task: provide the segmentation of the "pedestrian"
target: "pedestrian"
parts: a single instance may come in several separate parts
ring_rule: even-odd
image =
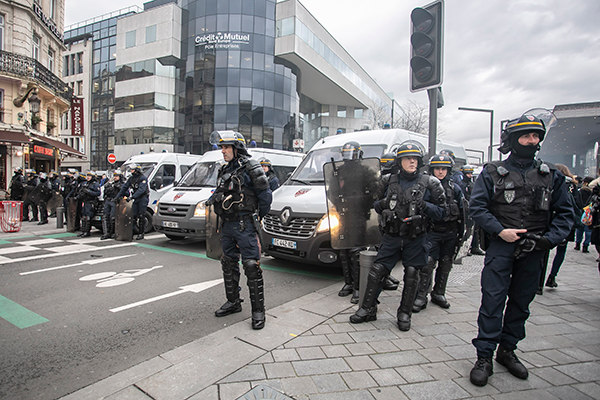
[[[259,221],[269,212],[272,198],[268,180],[258,161],[252,160],[247,150],[244,138],[240,133],[232,131],[216,131],[211,134],[210,143],[220,146],[225,163],[219,170],[216,190],[207,201],[207,205],[214,206],[214,211],[222,219],[221,240],[223,253],[221,260],[227,302],[214,312],[216,317],[222,317],[242,311],[239,283],[240,279],[239,261],[241,256],[242,264],[247,280],[252,311],[252,329],[259,330],[265,327],[264,284],[260,262],[261,250],[259,238]]]
[[[130,169],[131,175],[127,181],[123,185],[117,195],[118,198],[128,201],[133,197],[132,214],[134,226],[137,226],[138,234],[135,239],[140,240],[144,239],[146,223],[146,211],[149,201],[149,187],[146,176],[142,172],[142,167],[138,164],[131,164]]]
[[[35,222],[39,221],[38,216],[38,209],[37,204],[30,200],[28,195],[39,185],[39,178],[37,173],[32,169],[26,170],[28,178],[24,191],[23,206],[23,217],[22,221],[26,221]],[[29,218],[29,210],[31,207],[32,219]]]
[[[591,225],[582,224],[576,228],[576,232],[575,245],[574,250],[580,250],[584,253],[589,253],[589,246],[591,242],[591,234],[592,232]],[[581,188],[579,190],[579,194],[581,201],[583,207],[590,205],[590,201],[592,196],[592,189],[588,186],[593,180],[593,178],[588,176],[583,179]],[[583,240],[583,248],[581,246]]]
[[[546,251],[560,243],[569,233],[573,224],[573,210],[568,198],[564,175],[552,165],[535,158],[546,132],[546,127],[550,128],[555,120],[555,116],[545,109],[546,125],[538,116],[529,113],[508,122],[501,135],[502,143],[498,150],[504,154],[511,153],[505,161],[488,162],[476,181],[469,205],[472,218],[484,231],[484,249],[486,253],[481,279],[482,298],[478,319],[478,336],[472,341],[477,351],[477,360],[470,374],[470,381],[476,386],[485,386],[493,372],[492,358],[498,344],[496,361],[507,368],[511,374],[521,379],[527,379],[528,371],[514,353],[519,341],[525,338],[525,323],[529,315],[529,305],[535,296],[541,272],[541,262]]]
[[[433,271],[435,270],[435,284],[431,293],[431,302],[443,308],[448,309],[450,305],[445,296],[446,288],[454,257],[457,244],[464,233],[463,195],[459,185],[452,180],[450,176],[454,162],[448,155],[437,154],[430,158],[429,165],[429,173],[440,181],[445,192],[445,196],[447,212],[443,220],[432,220],[430,229],[427,235],[428,262],[420,271],[420,275],[417,295],[412,310],[415,314],[427,307],[428,295],[432,282]]]
[[[399,330],[410,331],[412,310],[419,282],[419,270],[427,264],[426,241],[426,233],[430,219],[441,220],[446,214],[444,189],[437,178],[422,174],[419,170],[423,164],[424,149],[418,142],[408,141],[398,146],[397,155],[398,172],[391,176],[383,191],[383,197],[374,202],[374,210],[382,216],[384,235],[374,263],[369,273],[362,305],[350,319],[350,323],[361,323],[377,320],[377,300],[384,280],[401,258],[404,268],[404,285],[400,304],[397,313],[397,323]]]
[[[21,167],[17,167],[14,171],[13,177],[11,179],[10,188],[9,186],[10,192],[10,200],[21,201],[23,196],[26,184],[26,180],[23,174],[23,170]]]
[[[39,214],[40,220],[37,225],[41,225],[48,224],[48,215],[47,202],[52,196],[52,185],[45,172],[40,172],[39,177],[40,181],[39,186],[41,191],[40,200],[38,204]]]
[[[600,273],[600,185],[595,185],[592,190],[592,195],[589,200],[591,205],[592,213],[592,223],[591,230],[592,228],[591,243],[595,245],[596,250],[599,254],[597,259],[599,271]]]
[[[79,187],[77,198],[82,205],[81,212],[81,232],[77,237],[87,237],[91,236],[91,221],[95,214],[95,210],[98,199],[101,193],[99,184],[96,180],[95,172],[90,170],[86,172],[85,180]]]
[[[103,233],[101,240],[112,238],[114,238],[115,232],[115,224],[116,202],[117,197],[123,185],[123,178],[121,170],[115,170],[113,174],[113,179],[107,182],[103,187],[103,194],[104,202],[102,220]]]
[[[280,184],[279,180],[277,176],[273,170],[271,161],[269,159],[263,158],[259,160],[260,164],[264,171],[266,175],[269,182],[270,190],[273,192],[277,189],[279,188]]]

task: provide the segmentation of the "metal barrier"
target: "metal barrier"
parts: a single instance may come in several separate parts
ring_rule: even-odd
[[[19,201],[0,201],[0,226],[3,232],[7,233],[12,232],[19,232],[21,228],[22,220],[22,212],[23,202]]]

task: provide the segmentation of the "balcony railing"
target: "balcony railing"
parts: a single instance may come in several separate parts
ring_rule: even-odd
[[[26,77],[32,80],[36,81],[53,90],[57,96],[61,97],[70,103],[72,96],[72,89],[53,73],[36,60],[32,58],[17,54],[4,51],[0,51],[0,72],[22,77]]]

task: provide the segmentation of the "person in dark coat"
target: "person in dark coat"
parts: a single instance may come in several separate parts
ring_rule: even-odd
[[[23,204],[23,221],[28,221],[35,222],[39,221],[38,216],[38,209],[37,205],[30,200],[26,198]],[[31,193],[39,184],[39,178],[37,173],[32,169],[26,170],[28,177],[27,183],[25,189],[25,194]],[[29,217],[29,209],[31,208],[33,218],[31,220]]]
[[[21,201],[23,196],[26,184],[26,180],[23,174],[23,168],[19,167],[15,169],[13,177],[12,177],[9,189],[10,189],[10,200]]]
[[[589,246],[591,242],[591,235],[592,233],[591,226],[582,224],[576,228],[575,243],[574,250],[580,250],[584,253],[589,253]],[[582,184],[579,190],[579,194],[582,206],[582,207],[589,206],[592,195],[592,189],[588,186],[593,180],[593,178],[588,176],[583,179]],[[583,240],[583,246],[581,245]]]
[[[137,224],[138,234],[135,239],[140,240],[144,239],[146,223],[146,209],[148,205],[150,191],[146,176],[142,172],[142,167],[138,164],[132,164],[130,167],[131,175],[129,178],[121,188],[116,198],[129,200],[130,196],[134,201],[132,208],[133,218],[134,224]]]
[[[94,171],[88,171],[84,182],[80,185],[77,196],[78,201],[82,202],[81,233],[77,235],[80,237],[89,237],[91,234],[91,221],[95,214],[95,208],[99,197],[101,193],[99,184],[96,180],[96,177]]]
[[[269,185],[272,192],[279,188],[280,184],[279,180],[277,176],[273,170],[271,161],[269,159],[263,158],[259,160],[259,161],[266,175],[269,182]]]

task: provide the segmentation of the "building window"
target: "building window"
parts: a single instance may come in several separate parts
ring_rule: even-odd
[[[132,31],[126,32],[126,48],[130,48],[135,46],[136,42],[136,31],[134,30]]]
[[[48,50],[48,69],[52,72],[54,72],[54,49],[53,51],[50,47]]]
[[[146,27],[146,43],[151,43],[156,41],[156,25],[154,25]]]
[[[346,116],[346,106],[338,106],[337,109],[337,117],[341,118],[345,118]]]
[[[49,11],[50,17],[52,20],[56,20],[56,1],[54,0],[50,0],[49,5]]]
[[[0,89],[0,122],[4,122],[4,90],[2,89]]]
[[[83,73],[83,52],[78,52],[80,53],[77,53],[76,57],[77,69],[78,67],[77,73]]]
[[[318,115],[318,116],[327,117],[329,116],[329,105],[321,105],[321,111]]]
[[[0,15],[0,50],[4,50],[3,42],[4,36],[4,16],[2,15]]]
[[[63,76],[69,76],[69,56],[67,55],[68,56],[64,56],[64,67]]]
[[[40,40],[40,37],[34,34],[33,36],[32,43],[32,58],[39,61]]]
[[[76,92],[78,96],[82,96],[83,94],[83,81],[77,81],[77,88]]]
[[[354,118],[357,119],[362,119],[363,117],[363,109],[354,108]]]

